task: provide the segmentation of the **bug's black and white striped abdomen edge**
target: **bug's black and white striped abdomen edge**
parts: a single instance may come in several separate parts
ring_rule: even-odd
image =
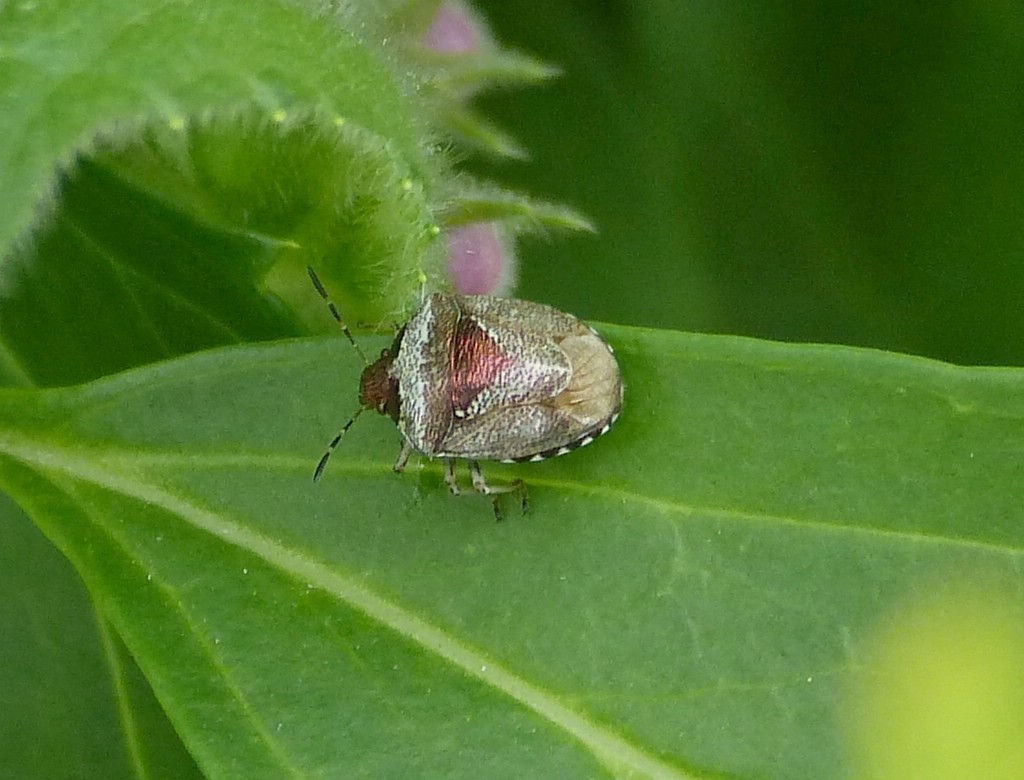
[[[590,431],[568,444],[546,450],[530,455],[512,459],[503,459],[499,462],[506,463],[538,462],[567,454],[582,447],[586,446],[609,431],[618,418],[620,413],[618,409],[614,414]]]

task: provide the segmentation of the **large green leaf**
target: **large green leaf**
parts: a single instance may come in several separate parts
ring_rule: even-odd
[[[1019,592],[1024,515],[1019,499],[1024,418],[1024,371],[959,368],[890,354],[607,327],[627,380],[626,408],[616,429],[589,449],[542,464],[489,469],[492,480],[522,475],[531,486],[531,513],[495,525],[485,499],[449,497],[436,462],[392,474],[397,435],[387,420],[362,418],[336,453],[320,485],[309,478],[324,443],[353,409],[358,360],[341,338],[234,348],[173,361],[73,389],[0,392],[0,481],[72,562],[146,674],[179,733],[209,776],[675,776],[820,778],[844,776],[840,729],[844,693],[862,675],[872,627],[904,600],[977,578]],[[1021,626],[1019,605],[1005,620]]]

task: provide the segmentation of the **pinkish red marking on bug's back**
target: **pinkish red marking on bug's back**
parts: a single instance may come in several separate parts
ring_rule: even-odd
[[[456,330],[452,353],[452,383],[451,388],[453,408],[466,411],[483,390],[492,387],[497,379],[514,361],[506,356],[492,336],[479,326],[477,322],[470,318],[464,318],[459,323]]]

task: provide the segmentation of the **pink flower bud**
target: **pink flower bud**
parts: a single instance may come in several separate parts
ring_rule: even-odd
[[[449,235],[449,274],[458,293],[473,295],[502,295],[508,292],[514,281],[514,256],[501,244],[494,223],[479,223],[452,230]]]
[[[472,53],[479,48],[479,35],[463,8],[457,5],[445,3],[440,6],[434,19],[426,34],[426,43],[429,48],[439,52],[458,54]]]

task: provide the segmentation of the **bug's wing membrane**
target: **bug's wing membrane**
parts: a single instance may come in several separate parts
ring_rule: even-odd
[[[559,345],[568,357],[573,368],[572,378],[567,388],[554,399],[555,405],[571,416],[575,424],[575,430],[586,432],[584,436],[604,427],[619,413],[622,403],[623,388],[618,365],[610,349],[600,337],[589,331],[584,335],[566,338]]]

